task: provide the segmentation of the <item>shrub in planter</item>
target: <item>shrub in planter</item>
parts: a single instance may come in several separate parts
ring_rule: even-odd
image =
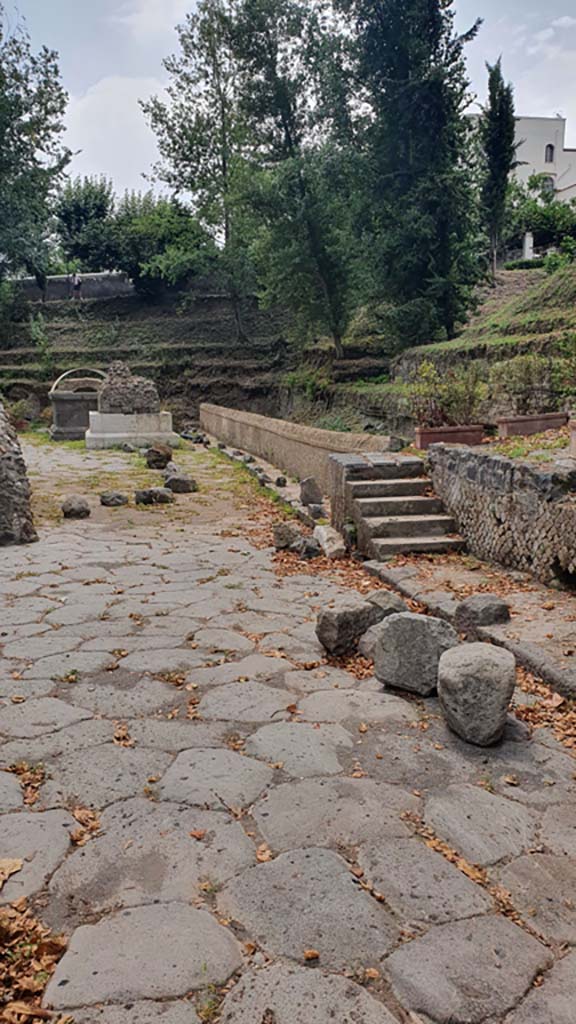
[[[481,378],[478,366],[457,367],[441,374],[431,361],[424,361],[419,367],[408,387],[410,407],[417,424],[417,447],[427,448],[432,443],[445,440],[454,443],[476,444],[481,442],[484,428],[474,422],[480,404],[487,397],[488,388]]]

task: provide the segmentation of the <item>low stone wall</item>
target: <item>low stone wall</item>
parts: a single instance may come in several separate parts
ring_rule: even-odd
[[[81,292],[82,299],[102,299],[126,296],[134,293],[134,286],[126,274],[117,272],[104,272],[81,274],[82,285]],[[70,275],[49,276],[44,297],[34,277],[18,279],[14,282],[22,295],[30,301],[60,301],[72,298],[72,282]]]
[[[206,432],[229,445],[246,451],[264,459],[291,475],[302,479],[314,477],[325,494],[329,494],[331,477],[329,464],[330,456],[337,453],[377,452],[388,451],[390,447],[390,437],[328,431],[205,403],[200,406],[200,424]]]
[[[500,456],[472,449],[436,445],[429,450],[429,458],[434,489],[454,518],[471,551],[483,559],[530,573],[546,584],[556,581],[576,586],[576,461],[554,471],[547,471]]]
[[[0,545],[26,543],[34,542],[38,539],[34,528],[30,505],[30,489],[24,460],[18,439],[0,403]]]

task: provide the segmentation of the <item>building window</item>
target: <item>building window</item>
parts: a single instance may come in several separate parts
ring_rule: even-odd
[[[545,151],[545,163],[554,163],[555,159],[555,146],[551,144],[547,144]]]
[[[542,182],[542,189],[545,193],[550,194],[554,194],[556,189],[555,185],[555,181],[553,177],[549,176],[543,176],[541,180]]]

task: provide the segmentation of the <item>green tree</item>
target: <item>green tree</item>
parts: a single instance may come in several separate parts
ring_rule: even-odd
[[[35,274],[42,286],[50,256],[48,224],[51,198],[71,157],[71,152],[62,145],[61,136],[64,129],[63,117],[68,98],[61,85],[57,54],[44,47],[35,55],[26,32],[20,25],[10,28],[4,4],[0,1],[0,278],[24,268]]]
[[[181,287],[193,277],[209,270],[216,258],[216,250],[213,242],[199,222],[178,201],[159,198],[150,193],[128,193],[118,202],[114,220],[114,232],[113,253],[114,267],[127,273],[140,293],[152,296],[160,294],[166,287]]]
[[[69,261],[80,265],[81,270],[99,272],[110,268],[113,257],[112,247],[113,243],[114,213],[115,199],[112,182],[103,177],[80,177],[67,182],[57,196],[54,206],[56,229],[60,238],[65,257]]]
[[[372,114],[365,133],[366,178],[372,222],[367,235],[369,243],[365,258],[372,259],[377,293],[401,305],[425,298],[435,314],[438,325],[450,336],[466,314],[472,287],[478,275],[474,194],[467,162],[470,129],[464,115],[469,99],[463,49],[477,34],[479,22],[463,35],[455,34],[453,0],[341,0],[334,0],[338,9],[346,16],[352,36],[357,95],[368,103]]]
[[[516,127],[513,86],[505,82],[502,72],[502,66],[500,58],[494,65],[487,65],[489,76],[489,98],[480,120],[480,136],[483,159],[482,188],[481,195],[483,218],[489,237],[492,277],[495,282],[498,256],[506,217],[506,208],[511,173],[516,165],[516,154],[517,146],[515,141]]]

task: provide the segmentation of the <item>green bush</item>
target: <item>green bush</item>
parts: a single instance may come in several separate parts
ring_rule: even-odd
[[[565,360],[534,354],[527,354],[494,364],[490,371],[490,389],[493,399],[503,398],[512,403],[516,415],[527,415],[533,412],[542,412],[558,406],[561,396],[560,380],[562,373],[561,365]]]
[[[488,387],[481,377],[479,367],[473,363],[468,366],[458,367],[441,373],[431,361],[425,361],[420,364],[408,386],[408,394],[411,411],[418,424],[423,427],[454,426],[474,422],[480,405],[488,396]]]
[[[519,259],[508,262],[504,264],[504,270],[508,271],[542,269],[545,267],[545,258],[536,258],[532,260]]]

